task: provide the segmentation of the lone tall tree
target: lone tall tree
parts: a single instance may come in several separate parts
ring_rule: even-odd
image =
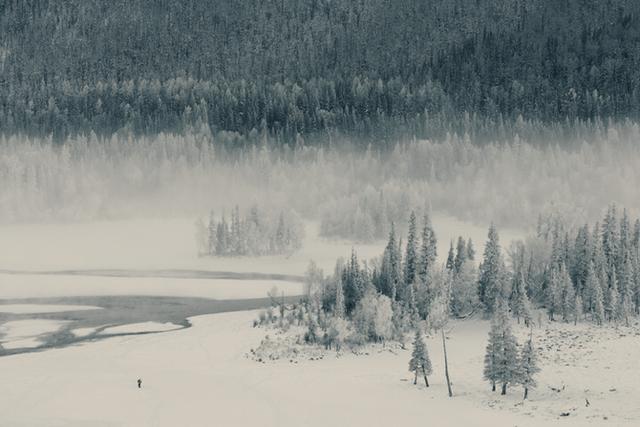
[[[502,384],[501,393],[502,395],[506,394],[507,386],[518,381],[518,358],[517,341],[511,330],[509,310],[506,298],[500,297],[498,300],[494,315],[492,319],[488,345],[486,349],[484,373],[484,378],[490,381],[492,385],[492,391],[495,391],[495,386],[498,382]]]
[[[528,340],[524,345],[520,354],[519,367],[519,381],[524,389],[524,399],[527,399],[529,389],[535,387],[536,383],[534,377],[536,373],[540,371],[537,362],[537,357],[531,335]]]
[[[420,328],[417,327],[414,340],[412,356],[409,362],[409,370],[415,374],[414,379],[414,384],[417,384],[418,373],[422,371],[426,387],[429,387],[428,378],[426,377],[432,373],[432,367],[426,346],[423,340]]]

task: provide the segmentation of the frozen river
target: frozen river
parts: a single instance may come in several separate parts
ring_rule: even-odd
[[[188,317],[207,314],[255,309],[269,306],[271,300],[267,298],[220,300],[192,297],[154,296],[121,296],[95,296],[11,299],[2,300],[0,304],[0,356],[50,349],[117,336],[148,334],[191,327]],[[285,297],[285,301],[290,302],[299,299],[299,297]]]

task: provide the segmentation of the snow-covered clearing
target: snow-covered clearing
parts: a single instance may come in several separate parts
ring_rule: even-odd
[[[68,348],[1,358],[0,407],[3,425],[20,426],[206,426],[213,425],[310,426],[344,425],[363,426],[420,425],[427,423],[442,426],[477,425],[520,426],[561,425],[632,425],[640,414],[636,402],[640,375],[635,368],[640,349],[635,329],[614,329],[554,324],[535,329],[534,337],[544,350],[538,388],[523,403],[520,388],[510,389],[507,397],[492,393],[481,377],[487,322],[474,320],[452,322],[448,347],[455,398],[448,399],[442,371],[442,352],[438,336],[426,340],[435,367],[430,389],[413,385],[407,366],[410,350],[369,347],[365,355],[327,353],[322,360],[311,361],[299,356],[295,364],[287,360],[264,363],[255,362],[248,354],[271,330],[249,326],[258,313],[254,311],[201,316],[191,319],[195,327],[162,334],[115,338]],[[136,378],[143,379],[142,389],[137,389]],[[527,330],[518,328],[519,335],[524,336]],[[585,397],[589,399],[591,406],[585,407]],[[563,351],[563,347],[571,347],[571,352]]]

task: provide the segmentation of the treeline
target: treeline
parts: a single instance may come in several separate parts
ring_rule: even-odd
[[[496,0],[474,3],[444,0],[396,2],[378,0],[363,2],[318,0],[246,2],[192,0],[178,4],[165,0],[112,1],[10,0],[0,4],[0,26],[3,30],[3,43],[0,47],[0,127],[5,134],[53,135],[57,141],[79,133],[109,135],[122,129],[137,134],[183,131],[187,127],[204,124],[215,132],[236,132],[245,144],[268,136],[284,143],[298,140],[335,142],[338,135],[366,140],[375,136],[381,145],[399,138],[440,138],[448,132],[469,133],[475,141],[490,139],[503,131],[515,132],[520,115],[524,121],[552,127],[578,121],[637,118],[640,111],[640,54],[635,47],[640,41],[640,5],[634,0],[615,0],[614,5],[594,0],[553,1]]]
[[[304,236],[304,225],[294,211],[282,212],[276,216],[266,214],[259,210],[257,206],[253,206],[245,216],[241,216],[240,210],[237,205],[231,212],[230,221],[227,221],[224,212],[218,221],[212,211],[210,214],[209,221],[206,226],[200,217],[196,221],[196,236],[199,256],[244,256],[249,255],[253,256],[287,254],[297,251],[301,247]]]

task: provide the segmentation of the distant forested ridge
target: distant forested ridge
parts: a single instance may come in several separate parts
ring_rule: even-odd
[[[287,141],[343,135],[388,140],[400,137],[436,137],[452,132],[488,135],[499,129],[516,129],[518,120],[540,125],[639,118],[640,109],[640,3],[636,0],[355,0],[181,0],[4,0],[0,5],[0,127],[4,134],[53,135],[56,139],[79,133],[109,135],[122,129],[138,134],[176,132],[195,127],[230,133],[237,139],[250,140],[268,136]]]

